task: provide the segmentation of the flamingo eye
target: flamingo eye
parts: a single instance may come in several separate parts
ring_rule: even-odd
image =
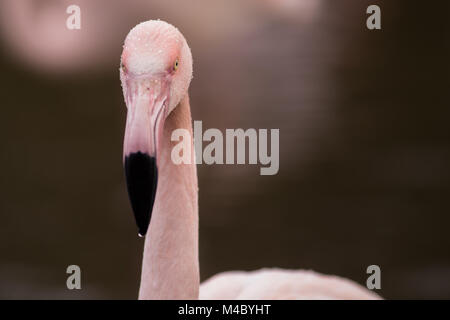
[[[122,62],[121,60],[120,65],[120,67],[125,73],[127,70],[125,66]]]
[[[177,58],[173,66],[173,71],[176,71],[178,69],[179,63],[178,59]]]

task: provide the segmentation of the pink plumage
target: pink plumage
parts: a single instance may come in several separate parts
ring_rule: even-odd
[[[177,129],[185,129],[192,135],[192,125],[188,89],[192,76],[192,61],[191,52],[185,39],[177,29],[166,22],[158,21],[148,21],[140,24],[131,30],[126,39],[122,56],[121,78],[128,110],[127,131],[133,133],[125,135],[124,156],[134,152],[146,152],[157,161],[157,184],[155,200],[150,209],[151,218],[145,243],[143,258],[141,285],[139,295],[139,299],[342,299],[380,299],[378,295],[347,279],[319,274],[312,271],[271,269],[248,272],[235,271],[222,273],[211,278],[200,286],[199,279],[198,241],[198,187],[195,163],[175,165],[171,159],[171,133]],[[158,91],[159,105],[149,92],[154,92],[162,82],[168,89],[163,92]],[[161,118],[145,115],[155,113],[162,114]],[[191,140],[191,153],[193,158],[194,152]],[[136,120],[135,116],[146,118]],[[147,223],[145,219],[137,223]],[[134,213],[140,217],[141,213]]]

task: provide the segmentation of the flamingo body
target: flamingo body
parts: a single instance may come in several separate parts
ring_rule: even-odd
[[[231,271],[218,274],[203,282],[200,288],[200,299],[210,299],[214,300],[218,299],[257,300],[295,299],[304,300],[329,300],[340,299],[338,300],[381,299],[378,295],[364,288],[353,281],[336,276],[325,275],[309,270],[291,270],[274,268],[272,269],[262,269],[250,272],[240,271]]]

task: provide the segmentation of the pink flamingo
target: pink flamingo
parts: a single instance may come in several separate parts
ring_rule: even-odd
[[[192,58],[190,49],[183,35],[173,25],[160,21],[148,21],[138,25],[131,30],[126,38],[121,59],[120,75],[126,104],[128,108],[124,144],[124,162],[128,192],[141,237],[146,234],[139,299],[357,299],[378,299],[377,295],[349,280],[333,276],[322,275],[311,271],[267,269],[250,272],[227,272],[216,275],[200,286],[198,250],[198,188],[193,146],[191,140],[191,164],[175,165],[171,159],[171,151],[174,144],[171,140],[172,131],[180,128],[188,130],[192,134],[191,118],[188,89],[192,76]]]

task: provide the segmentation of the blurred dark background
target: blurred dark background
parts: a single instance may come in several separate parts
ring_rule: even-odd
[[[449,46],[448,2],[333,0],[197,1],[192,4],[169,1],[0,1],[1,172],[0,189],[0,299],[137,298],[143,240],[138,235],[126,193],[122,163],[122,143],[126,112],[119,81],[118,68],[123,39],[137,22],[160,18],[177,26],[186,36],[194,55],[194,78],[190,90],[193,119],[203,121],[203,128],[280,128],[280,171],[276,176],[259,176],[259,165],[202,165],[198,167],[200,191],[200,260],[202,280],[218,272],[238,269],[249,270],[265,267],[302,268],[347,277],[365,285],[367,265],[375,264],[381,266],[381,295],[386,298],[450,298],[450,213]],[[82,12],[81,31],[67,31],[65,8],[70,4],[79,4]],[[381,6],[382,31],[369,31],[366,27],[366,7],[372,3]],[[82,290],[67,290],[65,270],[70,263],[82,267]]]

